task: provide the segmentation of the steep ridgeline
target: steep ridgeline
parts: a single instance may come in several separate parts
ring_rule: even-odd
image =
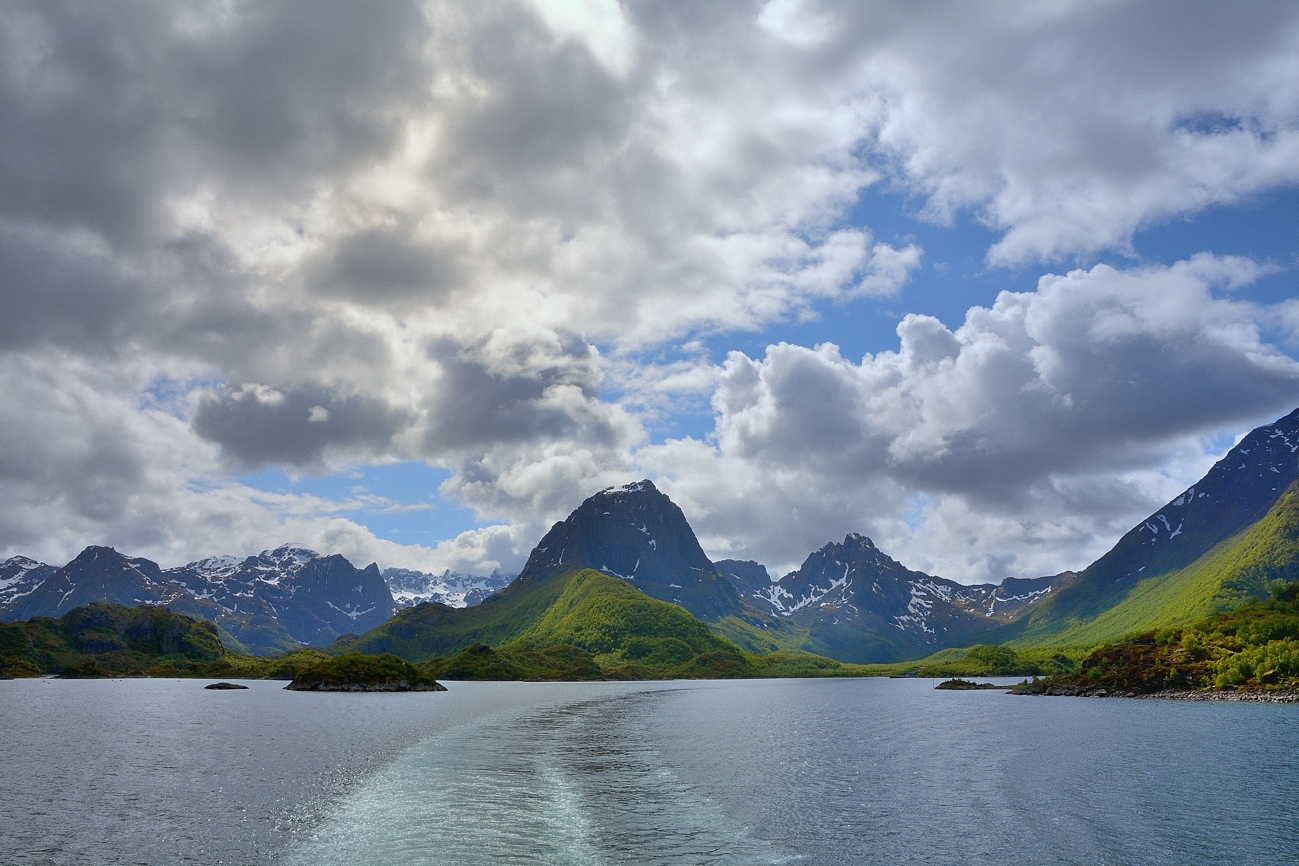
[[[1033,579],[1007,579],[1000,584],[965,585],[908,569],[878,550],[869,538],[850,533],[841,544],[831,542],[809,556],[799,569],[774,582],[760,583],[753,564],[730,561],[718,565],[735,583],[745,582],[747,598],[770,609],[776,615],[806,629],[809,638],[799,647],[840,660],[863,663],[902,660],[968,642],[980,634],[1014,619],[1068,584],[1072,573]]]
[[[646,479],[620,488],[609,488],[590,497],[565,520],[554,525],[531,554],[517,581],[529,582],[589,567],[624,579],[653,598],[680,605],[700,619],[713,620],[730,615],[752,618],[760,613],[747,604],[707,558],[680,508]]]
[[[503,589],[514,579],[515,575],[495,571],[487,576],[464,574],[447,570],[440,575],[399,568],[389,568],[383,570],[382,575],[398,608],[404,608],[427,602],[435,602],[454,607],[466,607],[475,605]]]
[[[388,619],[396,609],[391,594],[375,563],[359,570],[341,555],[322,556],[304,548],[287,545],[242,559],[228,556],[209,558],[163,573],[172,584],[183,587],[196,597],[214,602],[229,614],[246,613],[275,619],[300,645],[327,646],[342,634],[358,634]]]
[[[57,571],[55,567],[21,556],[13,556],[0,565],[0,610],[9,605],[15,604],[19,599],[30,594],[43,584],[47,578]]]
[[[327,646],[341,634],[362,632],[388,619],[396,608],[376,565],[358,570],[340,555],[321,557],[309,550],[288,546],[247,558],[216,557],[165,570],[148,559],[126,557],[112,548],[91,546],[62,568],[39,566],[49,571],[36,586],[0,605],[0,621],[26,620],[36,616],[56,617],[83,605],[100,602],[131,606],[154,604],[214,622],[228,645],[262,655],[305,645]]]
[[[4,621],[26,620],[36,616],[59,617],[75,608],[98,602],[128,606],[147,604],[165,605],[185,595],[183,591],[167,583],[159,566],[148,559],[126,557],[110,547],[90,546],[62,568],[43,567],[50,570],[44,580],[28,592],[13,599],[0,610],[0,618]]]
[[[757,562],[736,560],[720,560],[713,563],[721,575],[732,584],[742,597],[756,599],[765,601],[764,593],[770,588],[773,582],[765,566]]]
[[[1194,485],[1127,532],[1111,550],[1082,572],[1072,585],[997,636],[1020,643],[1095,643],[1149,628],[1185,624],[1253,597],[1265,597],[1271,586],[1286,581],[1297,563],[1287,540],[1294,533],[1295,509],[1282,503],[1283,496],[1299,477],[1299,413],[1298,409],[1273,424],[1256,428]]]

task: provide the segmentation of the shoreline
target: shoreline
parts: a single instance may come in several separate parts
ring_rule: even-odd
[[[1168,691],[1135,696],[1139,698],[1170,700],[1249,702],[1284,703],[1299,703],[1299,691],[1260,692],[1254,691],[1231,692],[1223,691]]]
[[[1031,684],[1027,687],[1017,686],[1011,689],[1008,694],[1024,696],[1052,696],[1197,701],[1253,702],[1268,703],[1299,703],[1299,690],[1258,691],[1182,690],[1173,690],[1148,693],[1140,693],[1129,691],[1111,691],[1107,689],[1070,686],[1046,686],[1039,684]]]

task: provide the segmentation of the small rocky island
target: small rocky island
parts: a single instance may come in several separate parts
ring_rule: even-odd
[[[935,686],[935,689],[946,690],[986,690],[1008,688],[1005,686],[1001,686],[991,683],[980,683],[953,677]]]
[[[285,688],[298,691],[351,692],[410,692],[447,691],[446,687],[439,683],[427,672],[392,654],[368,655],[357,653],[350,653],[303,668]]]

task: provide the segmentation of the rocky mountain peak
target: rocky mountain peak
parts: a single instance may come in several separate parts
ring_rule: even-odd
[[[563,521],[555,524],[533,551],[519,578],[523,580],[539,579],[581,568],[592,568],[626,579],[650,596],[681,605],[701,618],[714,619],[740,610],[741,604],[738,594],[709,561],[680,508],[647,479],[623,486],[605,489],[588,498]]]

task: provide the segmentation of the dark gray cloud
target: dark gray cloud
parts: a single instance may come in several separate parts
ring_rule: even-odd
[[[344,3],[276,4],[134,4],[118,7],[42,2],[7,5],[4,16],[10,43],[0,82],[0,111],[7,119],[0,134],[0,215],[66,227],[84,227],[122,247],[140,243],[158,230],[163,197],[205,182],[243,195],[300,194],[316,179],[366,165],[399,142],[403,119],[399,104],[410,109],[419,89],[422,37],[428,26],[417,7],[399,3],[366,8]]]
[[[340,395],[320,386],[300,386],[282,389],[247,385],[206,396],[200,401],[192,427],[202,437],[219,445],[227,457],[244,466],[257,467],[273,462],[305,467],[320,462],[328,449],[356,452],[382,453],[395,435],[410,422],[409,417],[379,400],[365,395]]]
[[[370,227],[339,239],[319,254],[304,270],[303,281],[314,292],[354,300],[361,303],[440,305],[465,278],[465,265],[459,260],[465,252],[446,242],[420,240],[410,220],[402,220],[398,225]]]
[[[490,450],[492,446],[574,440],[599,448],[613,444],[620,436],[598,402],[600,373],[590,346],[572,335],[560,335],[551,343],[522,342],[507,346],[484,344],[464,347],[441,341],[430,349],[441,370],[436,389],[427,402],[426,446],[432,454]]]
[[[119,273],[112,259],[89,244],[47,244],[50,239],[0,230],[0,331],[0,350],[28,347],[48,341],[99,353],[114,345],[123,321],[142,313],[149,292],[137,280]]]

